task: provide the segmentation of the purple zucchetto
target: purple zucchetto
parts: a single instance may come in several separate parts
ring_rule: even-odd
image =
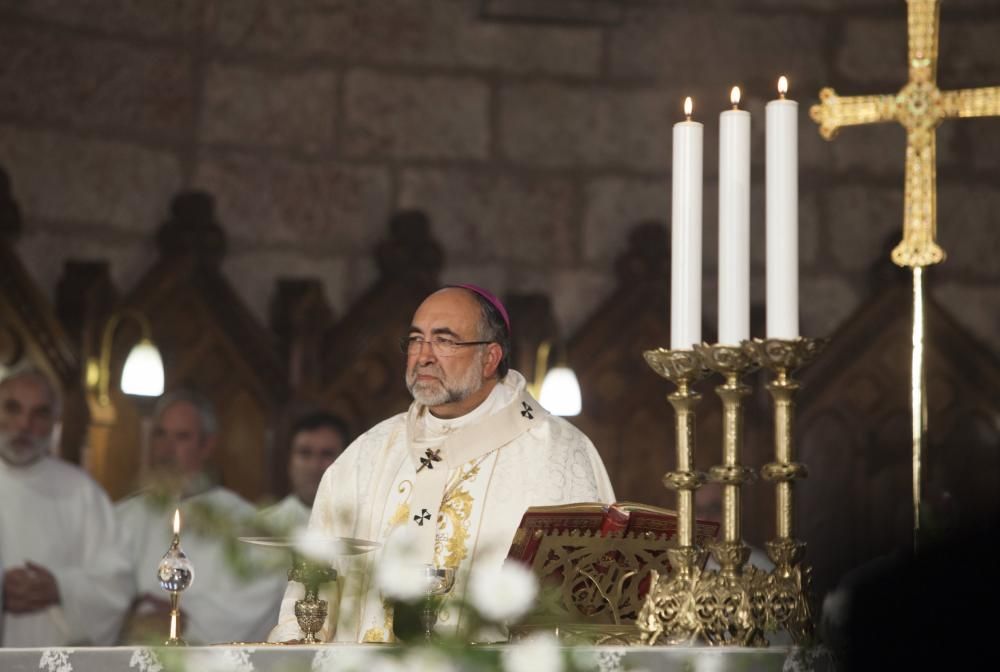
[[[484,288],[471,284],[459,284],[446,285],[446,287],[461,288],[472,292],[480,296],[492,305],[500,314],[507,328],[508,336],[511,334],[511,327],[509,315],[506,309],[499,298]]]

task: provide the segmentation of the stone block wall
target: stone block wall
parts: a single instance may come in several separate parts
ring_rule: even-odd
[[[263,321],[277,276],[321,277],[335,311],[342,312],[373,281],[372,245],[384,235],[387,215],[400,208],[425,209],[447,254],[444,280],[480,282],[501,291],[548,291],[564,333],[572,333],[614,285],[612,266],[634,224],[649,219],[670,223],[670,130],[685,95],[695,96],[697,118],[706,123],[705,260],[706,338],[713,336],[718,116],[734,83],[745,88],[745,108],[753,112],[753,298],[760,303],[764,293],[764,108],[779,74],[787,74],[800,107],[802,322],[804,334],[827,335],[873,291],[868,268],[888,263],[884,241],[900,230],[904,133],[894,126],[848,129],[832,144],[820,139],[806,112],[825,84],[844,94],[895,92],[906,78],[905,0],[349,0],[80,0],[0,0],[0,154],[27,219],[19,250],[50,295],[66,258],[109,258],[119,288],[127,290],[152,260],[152,234],[164,218],[170,197],[182,188],[201,188],[213,193],[231,244],[224,270]],[[1000,118],[946,122],[938,133],[940,238],[951,257],[930,273],[932,291],[976,337],[1000,353],[1000,240],[995,221],[1000,200]],[[994,0],[944,0],[939,77],[942,88],[1000,85],[1000,60],[995,47],[1000,7]]]

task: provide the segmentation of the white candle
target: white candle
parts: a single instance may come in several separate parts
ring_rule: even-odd
[[[798,284],[798,227],[797,102],[785,99],[787,80],[783,75],[779,80],[779,99],[770,101],[766,107],[766,332],[768,338],[793,339],[799,337]]]
[[[689,96],[685,101],[686,120],[675,124],[673,128],[671,276],[671,349],[688,350],[701,341],[702,222],[703,124],[691,120],[692,101]]]
[[[739,109],[740,89],[734,86],[731,95],[733,109],[720,114],[719,195],[719,232],[718,343],[728,345],[736,345],[749,338],[749,256],[750,148],[750,113]]]

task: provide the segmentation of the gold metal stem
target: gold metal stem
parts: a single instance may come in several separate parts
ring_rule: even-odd
[[[676,392],[667,397],[675,411],[676,425],[675,433],[678,474],[691,473],[693,460],[693,448],[695,444],[695,407],[702,396],[693,392],[685,380],[679,386]],[[682,547],[693,546],[693,537],[694,524],[693,488],[678,488],[677,493],[678,517],[678,545]]]
[[[738,372],[726,372],[726,384],[715,388],[723,404],[723,460],[722,465],[727,472],[734,473],[740,469],[740,461],[743,432],[742,405],[743,400],[750,392],[750,388],[740,382]],[[741,482],[723,482],[723,538],[725,542],[732,543],[740,542],[742,538],[741,512]]]
[[[177,640],[179,614],[179,595],[177,591],[171,591],[170,596],[171,609],[170,616],[170,640]]]
[[[794,451],[792,439],[792,428],[794,416],[794,407],[793,396],[798,387],[796,382],[788,378],[787,370],[782,368],[776,371],[776,378],[767,386],[774,400],[774,446],[775,464],[782,467],[790,466],[794,461]],[[780,539],[791,538],[794,524],[793,515],[793,486],[791,480],[778,480],[776,484],[776,536]]]
[[[913,509],[913,540],[914,548],[918,548],[918,538],[920,530],[921,476],[922,460],[926,442],[927,413],[926,400],[926,379],[924,363],[924,334],[925,330],[922,267],[913,267],[913,306],[911,380],[911,421],[912,443],[912,487]]]

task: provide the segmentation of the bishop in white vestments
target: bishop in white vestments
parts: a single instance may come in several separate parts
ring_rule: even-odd
[[[456,582],[449,600],[462,600],[471,568],[501,567],[521,517],[529,506],[615,500],[602,460],[588,438],[568,422],[546,412],[526,391],[524,376],[508,368],[510,327],[506,311],[494,295],[470,284],[444,288],[428,297],[417,310],[402,349],[407,355],[406,382],[415,400],[407,412],[387,419],[357,439],[327,471],[317,493],[309,525],[310,532],[331,537],[348,537],[384,542],[399,526],[409,526],[417,543],[420,562],[456,569]],[[362,642],[392,642],[391,613],[373,580],[380,551],[339,561],[339,580],[323,594],[331,602],[327,623],[317,636],[327,641]],[[302,638],[294,613],[294,602],[305,594],[301,584],[290,582],[271,641],[289,641]],[[457,628],[464,614],[446,603],[436,627]]]
[[[127,565],[115,546],[115,525],[111,504],[105,492],[82,469],[50,455],[53,430],[59,411],[59,397],[48,379],[36,368],[14,368],[0,383],[0,568],[3,590],[0,638],[4,647],[41,647],[73,645],[109,645],[114,643],[129,600]]]

